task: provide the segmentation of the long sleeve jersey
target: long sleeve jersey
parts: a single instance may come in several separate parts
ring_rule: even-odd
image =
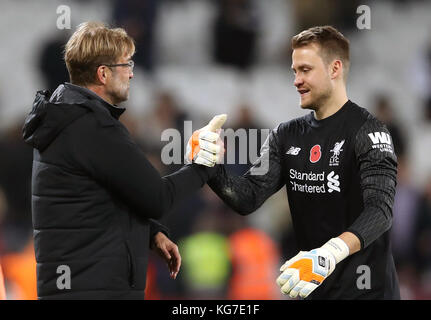
[[[239,177],[229,175],[223,166],[218,167],[218,175],[209,182],[210,187],[232,208],[241,214],[249,214],[261,206],[265,200],[284,186],[286,187],[296,242],[300,250],[310,250],[322,245],[331,238],[348,231],[356,235],[361,243],[361,250],[347,258],[338,264],[333,274],[329,277],[310,295],[310,299],[399,299],[398,281],[391,252],[389,232],[392,222],[392,209],[396,186],[397,162],[390,134],[385,126],[367,111],[349,100],[337,113],[322,120],[316,120],[313,113],[281,124],[271,132],[261,149],[261,155],[248,172]]]

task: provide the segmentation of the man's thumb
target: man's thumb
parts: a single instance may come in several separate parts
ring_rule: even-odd
[[[209,122],[208,126],[208,130],[212,132],[215,132],[222,127],[225,122],[227,118],[227,114],[221,114],[213,117],[213,119]]]

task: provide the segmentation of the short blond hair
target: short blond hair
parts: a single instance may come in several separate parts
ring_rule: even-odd
[[[346,81],[347,76],[350,66],[350,44],[348,39],[340,32],[332,26],[316,26],[303,31],[292,38],[291,43],[292,49],[303,47],[313,43],[317,44],[320,48],[321,53],[325,63],[329,63],[334,59],[339,59],[343,62],[344,77],[344,81]]]
[[[64,59],[68,70],[71,84],[84,85],[93,84],[96,79],[96,71],[99,66],[103,64],[114,64],[124,55],[132,56],[135,52],[135,47],[134,40],[128,35],[124,29],[120,28],[110,28],[100,22],[86,22],[79,25],[65,46],[64,55]]]

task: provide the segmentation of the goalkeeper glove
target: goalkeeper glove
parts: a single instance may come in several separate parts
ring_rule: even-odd
[[[305,298],[310,294],[334,271],[336,264],[341,261],[349,255],[349,248],[345,242],[339,238],[334,238],[325,243],[322,247],[308,251],[301,251],[294,257],[286,262],[279,270],[283,272],[277,279],[277,283],[281,288],[282,294],[289,294],[290,298],[295,298],[299,295],[300,297]]]
[[[208,125],[194,132],[188,141],[186,153],[186,163],[197,163],[209,167],[213,167],[221,158],[224,151],[223,144],[219,138],[220,138],[218,131],[227,119],[227,114],[223,114],[215,116]]]

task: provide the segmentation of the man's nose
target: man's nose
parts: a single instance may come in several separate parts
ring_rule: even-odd
[[[302,77],[298,76],[300,75],[295,75],[294,86],[297,87],[298,87],[303,84],[303,80]]]
[[[133,71],[130,71],[129,75],[129,79],[131,79],[135,76],[134,75]]]

